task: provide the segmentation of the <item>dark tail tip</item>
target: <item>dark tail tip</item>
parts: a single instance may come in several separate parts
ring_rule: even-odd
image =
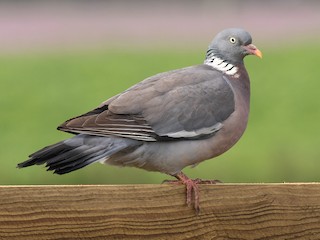
[[[57,174],[65,174],[77,170],[97,161],[98,161],[113,152],[111,150],[110,153],[107,146],[111,142],[106,138],[101,137],[93,136],[78,135],[70,139],[51,145],[40,150],[30,155],[28,160],[25,161],[18,164],[17,167],[20,168],[28,167],[34,165],[46,164],[47,170],[52,171]]]

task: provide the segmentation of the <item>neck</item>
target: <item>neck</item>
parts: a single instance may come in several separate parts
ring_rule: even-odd
[[[237,77],[238,67],[237,67],[226,60],[222,59],[224,58],[218,57],[211,49],[209,50],[208,50],[204,64],[208,65],[219,71],[231,76]]]

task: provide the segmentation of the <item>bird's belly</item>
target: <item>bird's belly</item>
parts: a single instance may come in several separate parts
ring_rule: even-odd
[[[248,119],[249,105],[243,102],[240,108],[236,109],[228,119],[223,122],[223,126],[216,134],[209,138],[201,140],[165,141],[167,142],[146,142],[129,151],[123,152],[119,152],[104,162],[115,165],[130,166],[140,168],[151,171],[157,171],[173,175],[181,171],[184,167],[197,164],[203,161],[217,156],[223,153],[229,149],[239,140],[246,128]]]
[[[135,150],[127,152],[124,154],[118,154],[105,162],[117,165],[137,167],[150,171],[157,171],[173,175],[181,171],[184,167],[197,164],[203,161],[217,156],[223,153],[232,147],[239,139],[245,130],[247,122],[247,116],[242,115],[246,113],[236,112],[229,119],[225,121],[224,126],[219,132],[210,138],[201,140],[191,140],[162,142],[147,142],[134,149]],[[113,159],[117,162],[112,161]]]

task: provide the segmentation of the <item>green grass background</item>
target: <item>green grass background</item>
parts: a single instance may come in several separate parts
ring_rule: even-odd
[[[147,77],[157,73],[200,63],[203,61],[204,53],[199,49],[174,49],[160,48],[156,50],[125,50],[121,49],[72,53],[52,53],[9,55],[0,57],[0,104],[1,108],[0,129],[0,184],[83,184],[158,183],[168,178],[166,175],[133,168],[124,168],[95,164],[69,174],[59,176],[46,171],[42,165],[23,169],[17,169],[16,164],[26,159],[29,154],[45,146],[72,136],[56,130],[57,126],[69,118],[83,113],[96,107],[103,101]],[[297,182],[320,181],[320,132],[319,128],[320,118],[320,78],[319,59],[320,47],[305,44],[302,45],[262,49],[265,57],[261,60],[251,56],[246,58],[246,65],[251,78],[252,93],[250,118],[247,130],[238,144],[225,154],[213,160],[206,161],[194,168],[186,168],[185,172],[191,177],[218,179],[224,182]]]

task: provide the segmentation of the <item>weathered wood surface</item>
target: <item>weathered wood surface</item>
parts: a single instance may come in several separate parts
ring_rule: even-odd
[[[33,239],[127,239],[241,239],[245,240],[256,239],[320,239],[320,183],[311,183],[309,184],[237,184],[205,185],[200,186],[201,196],[201,213],[197,217],[193,210],[185,205],[185,190],[183,186],[161,185],[116,185],[56,186],[0,186],[0,239]]]

